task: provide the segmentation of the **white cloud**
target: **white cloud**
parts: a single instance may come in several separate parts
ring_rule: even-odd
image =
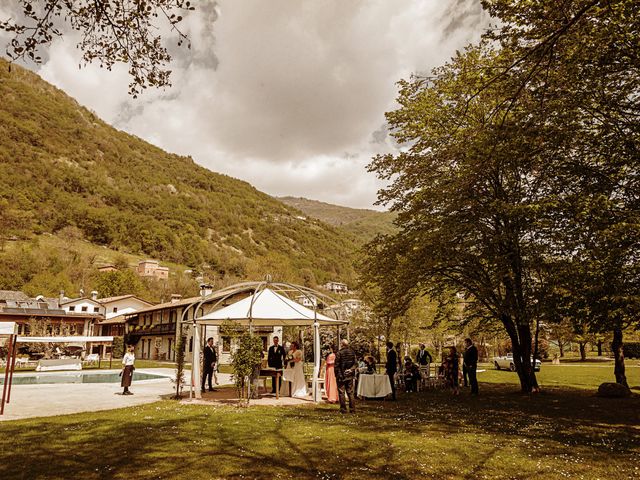
[[[172,152],[191,155],[197,162],[213,170],[246,180],[262,190],[275,195],[295,195],[359,207],[371,207],[381,183],[364,168],[375,152],[371,136],[384,125],[384,112],[393,108],[396,91],[395,82],[413,72],[424,72],[447,60],[456,51],[477,38],[486,21],[477,0],[404,0],[295,2],[287,0],[222,0],[201,5],[185,19],[184,27],[192,39],[192,51],[171,49],[175,54],[171,90],[147,92],[137,100],[127,97],[128,76],[124,66],[108,73],[94,65],[78,70],[79,56],[72,37],[55,41],[40,74],[114,125]]]

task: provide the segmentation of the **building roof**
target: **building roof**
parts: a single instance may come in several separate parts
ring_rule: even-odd
[[[60,302],[60,306],[65,305],[76,302],[85,301],[87,301],[93,303],[97,305],[102,306],[99,301],[93,300],[92,298],[88,297],[82,297],[78,298],[72,299],[67,299]]]
[[[171,302],[171,301],[158,304],[151,306],[151,307],[139,310],[125,315],[132,316],[140,314],[145,313],[161,310],[169,308],[185,306],[189,305],[203,298],[199,296],[197,297],[191,297]]]
[[[133,312],[130,314],[124,314],[120,315],[107,319],[102,320],[98,322],[99,325],[120,324],[124,324],[126,321],[126,316],[138,312]]]
[[[21,291],[0,290],[0,301],[27,301],[31,298]]]
[[[110,297],[100,298],[96,301],[99,303],[104,304],[113,302],[129,298],[134,298],[140,301],[145,303],[150,306],[151,306],[155,305],[153,303],[145,300],[137,296],[132,294],[127,294],[129,295],[123,295]]]

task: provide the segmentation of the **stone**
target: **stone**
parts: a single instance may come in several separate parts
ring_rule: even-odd
[[[610,398],[620,398],[630,396],[631,392],[629,388],[621,384],[617,383],[606,382],[600,385],[598,389],[598,396]]]

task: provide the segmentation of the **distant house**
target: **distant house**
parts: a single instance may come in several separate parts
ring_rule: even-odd
[[[304,306],[312,309],[318,306],[318,299],[314,296],[300,295],[293,299],[298,303]]]
[[[118,271],[118,269],[116,266],[109,264],[110,265],[106,265],[98,267],[98,271],[101,272],[109,272]]]
[[[160,266],[158,261],[154,260],[144,260],[139,262],[136,271],[139,276],[146,277],[153,277],[157,279],[165,280],[168,279],[169,273],[169,268]]]
[[[341,294],[345,294],[349,292],[347,285],[343,283],[337,282],[328,282],[322,287],[325,289],[332,292]]]

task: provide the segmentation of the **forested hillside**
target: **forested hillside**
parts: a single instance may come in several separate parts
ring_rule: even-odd
[[[0,235],[4,241],[31,238],[44,233],[53,233],[72,228],[87,241],[123,252],[143,255],[196,268],[207,268],[219,277],[256,278],[270,272],[277,278],[320,284],[331,279],[352,281],[353,237],[317,220],[301,220],[299,212],[243,182],[198,166],[192,159],[170,154],[135,137],[112,128],[58,89],[48,84],[33,73],[0,60]],[[18,288],[30,278],[7,282],[0,270],[0,288]],[[7,264],[7,253],[0,253],[0,268],[16,268]]]
[[[366,242],[372,239],[378,234],[388,234],[395,233],[395,228],[393,224],[396,214],[389,212],[382,212],[366,209],[358,209],[335,205],[308,199],[288,196],[278,198],[284,203],[300,210],[310,217],[321,220],[332,225],[337,226],[354,235],[358,243]]]

